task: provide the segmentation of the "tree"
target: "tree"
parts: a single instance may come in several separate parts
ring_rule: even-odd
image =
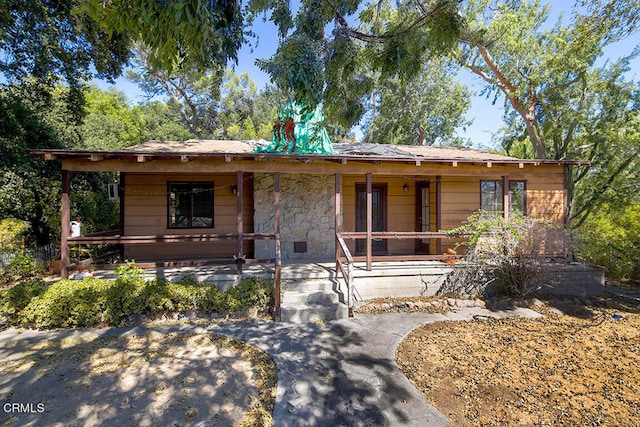
[[[505,95],[505,116],[509,125],[501,140],[507,152],[517,146],[521,154],[553,159],[582,158],[593,162],[590,167],[569,169],[571,216],[573,226],[580,226],[591,212],[610,197],[612,188],[623,189],[630,173],[638,168],[640,149],[637,128],[638,85],[624,80],[630,56],[600,67],[594,66],[604,47],[631,32],[638,21],[632,5],[639,6],[640,2],[633,0],[601,3],[585,10],[574,8],[572,25],[563,26],[561,20],[551,27],[547,25],[550,9],[539,2],[512,1],[507,4],[490,0],[469,1],[464,13],[468,20],[456,58],[461,64],[486,82],[484,90],[487,96]],[[593,20],[605,18],[596,25]]]
[[[60,186],[55,177],[59,174],[59,164],[29,157],[27,147],[42,148],[60,148],[60,144],[51,128],[46,125],[21,99],[2,91],[0,95],[0,218],[14,218],[30,223],[30,230],[38,244],[48,243],[51,232],[50,220],[57,216],[56,209]]]
[[[142,142],[154,139],[158,140],[181,141],[193,138],[194,136],[181,122],[179,114],[176,109],[165,103],[157,101],[152,101],[140,105],[134,109],[137,114],[139,120],[141,139]]]
[[[276,55],[260,64],[279,85],[291,88],[297,97],[311,105],[325,100],[325,112],[329,118],[350,126],[361,118],[378,75],[386,82],[397,74],[405,85],[423,72],[423,65],[433,56],[445,56],[484,80],[484,94],[497,100],[500,94],[505,97],[505,117],[509,126],[501,141],[508,151],[518,147],[521,153],[544,159],[585,158],[592,161],[591,167],[569,169],[572,225],[579,226],[589,214],[612,195],[611,190],[629,188],[625,183],[637,175],[639,152],[636,125],[639,86],[624,79],[628,57],[614,64],[595,66],[605,47],[638,29],[640,0],[577,1],[572,11],[572,23],[564,26],[561,19],[554,25],[549,25],[550,8],[537,0],[499,0],[380,2],[363,5],[361,1],[305,0],[294,20],[284,4],[256,1],[251,5],[260,10],[271,10],[273,19],[279,26],[282,39]],[[331,20],[334,29],[329,37],[324,36]],[[612,196],[628,200],[631,193]]]
[[[185,0],[167,1],[145,0],[92,0],[87,2],[79,9],[89,14],[107,34],[130,34],[134,40],[143,44],[148,55],[146,61],[154,70],[164,70],[170,74],[175,71],[196,69],[202,71],[223,68],[229,60],[235,60],[238,50],[245,39],[244,28],[244,19],[239,1],[195,1]]]
[[[394,2],[383,0],[368,4],[360,11],[361,1],[345,0],[303,0],[294,19],[287,2],[270,2],[255,0],[249,3],[254,13],[270,11],[282,40],[274,56],[258,62],[259,66],[270,74],[278,86],[293,91],[296,101],[312,110],[319,103],[324,102],[324,111],[328,122],[348,128],[359,121],[366,110],[366,105],[376,82],[371,73],[379,73],[383,80],[400,74],[412,76],[422,71],[424,64],[429,57],[447,52],[458,40],[463,22],[458,12],[458,0]],[[349,24],[349,20],[358,22],[354,27]],[[326,37],[330,29],[331,35]]]
[[[39,82],[50,85],[58,81],[59,77],[63,77],[69,85],[73,85],[95,73],[96,77],[105,78],[113,77],[120,74],[129,57],[129,37],[121,32],[113,31],[108,34],[98,28],[96,24],[87,14],[78,8],[83,2],[75,0],[51,1],[23,0],[3,0],[0,15],[0,48],[3,52],[3,58],[0,62],[0,71],[9,79],[23,80],[29,77],[35,77]]]
[[[221,83],[224,69],[219,66],[212,70],[202,71],[193,66],[184,66],[180,70],[172,72],[155,68],[150,53],[146,48],[138,47],[136,51],[135,68],[127,72],[128,79],[139,86],[145,93],[149,99],[159,96],[167,96],[179,112],[181,121],[193,135],[200,136],[211,133],[215,122],[208,117],[215,114],[214,109],[215,102],[220,96],[219,88]]]
[[[464,141],[455,136],[456,129],[467,125],[464,115],[470,104],[470,92],[462,85],[453,79],[455,71],[441,61],[432,60],[425,67],[423,72],[411,79],[394,78],[379,85],[373,96],[373,111],[366,126],[365,141],[395,144],[444,145],[464,145]]]

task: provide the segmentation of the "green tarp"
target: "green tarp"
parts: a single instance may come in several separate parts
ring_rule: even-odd
[[[273,130],[271,143],[266,147],[260,147],[256,148],[256,152],[283,153],[310,154],[333,154],[333,148],[330,140],[323,123],[324,119],[319,106],[313,111],[307,113],[303,113],[303,108],[298,104],[294,102],[290,102],[280,110],[275,124]]]

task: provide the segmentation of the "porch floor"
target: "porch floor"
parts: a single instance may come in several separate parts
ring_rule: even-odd
[[[192,276],[201,282],[235,281],[239,278],[250,277],[273,277],[276,268],[273,263],[267,264],[244,264],[242,275],[237,275],[235,265],[216,265],[198,266],[162,267],[145,268],[145,278],[150,279],[159,278],[176,281],[185,276]],[[449,270],[449,266],[439,261],[401,261],[397,262],[374,262],[371,271],[367,271],[365,262],[356,262],[354,264],[354,278],[366,277],[393,276],[416,276],[427,270],[444,268],[443,273]],[[336,279],[337,275],[334,260],[292,260],[282,262],[281,276],[283,280],[293,280]],[[113,269],[99,269],[94,271],[94,275],[100,278],[115,279],[115,273]]]

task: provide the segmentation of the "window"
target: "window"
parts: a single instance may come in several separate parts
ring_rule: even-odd
[[[198,182],[194,183],[174,182],[168,182],[168,228],[213,228],[214,199],[213,194],[214,186],[213,182]]]
[[[521,215],[526,215],[526,188],[525,181],[510,181],[510,212]]]
[[[502,180],[484,180],[480,182],[481,200],[481,210],[492,212],[503,212],[503,191]],[[521,181],[511,180],[509,184],[510,212],[522,215],[526,215],[526,185],[525,181]]]

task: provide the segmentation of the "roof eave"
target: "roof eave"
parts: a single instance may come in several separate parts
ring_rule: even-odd
[[[187,158],[237,158],[259,160],[268,159],[309,160],[375,162],[429,163],[450,163],[455,164],[460,163],[525,164],[542,165],[540,164],[588,166],[591,162],[575,160],[529,159],[462,158],[431,158],[419,156],[391,157],[364,155],[336,155],[314,154],[289,154],[246,152],[231,152],[207,153],[186,151],[169,153],[163,152],[131,151],[109,151],[87,150],[78,151],[74,150],[48,149],[44,150],[30,150],[28,154],[38,157],[42,157],[47,160],[80,158],[105,160],[110,159],[135,159],[142,156],[156,159]]]

